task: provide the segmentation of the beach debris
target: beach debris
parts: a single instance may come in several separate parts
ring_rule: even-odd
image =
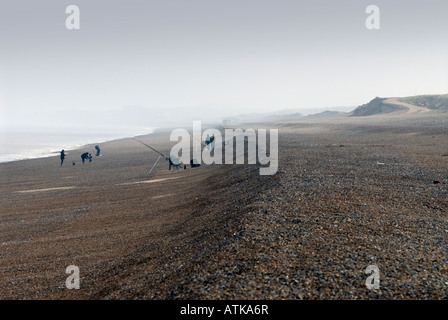
[[[445,182],[439,181],[433,181],[433,184],[445,184]]]
[[[377,161],[376,165],[377,164],[379,166],[384,166],[385,164],[386,163],[382,163]]]

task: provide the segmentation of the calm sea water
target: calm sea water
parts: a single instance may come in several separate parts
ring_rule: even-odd
[[[117,139],[152,133],[154,129],[150,127],[100,127],[90,128],[86,127],[78,128],[74,127],[70,128],[47,128],[37,127],[33,128],[25,127],[0,127],[0,162],[4,162],[45,157],[59,155],[62,149],[67,151],[76,149],[88,144],[100,143]]]

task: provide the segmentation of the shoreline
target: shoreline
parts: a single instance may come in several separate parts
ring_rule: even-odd
[[[131,139],[140,136],[145,136],[153,134],[159,130],[165,130],[165,128],[160,128],[157,127],[153,128],[149,128],[150,132],[146,133],[139,133],[131,136],[115,137],[99,139],[94,142],[85,142],[73,143],[67,147],[63,147],[59,149],[55,149],[53,146],[50,150],[42,152],[38,154],[24,158],[19,158],[10,160],[0,161],[0,165],[8,163],[41,159],[55,157],[59,157],[60,151],[64,149],[67,153],[89,148],[89,147],[101,144],[109,143],[115,141],[125,139]],[[36,149],[35,153],[38,152],[43,149]],[[1,157],[4,155],[0,155],[0,159]],[[92,155],[94,154],[92,151]]]
[[[86,149],[89,147],[101,144],[104,144],[119,140],[128,139],[147,136],[153,134],[165,133],[170,132],[176,128],[166,127],[149,127],[139,131],[146,130],[150,129],[150,132],[140,133],[129,135],[114,137],[95,140],[95,142],[85,142],[75,143],[67,147],[63,147],[56,150],[54,146],[50,151],[38,155],[25,158],[17,159],[2,161],[0,160],[0,165],[7,163],[40,159],[55,157],[59,157],[60,151],[63,150],[71,152]],[[209,128],[210,124],[203,125],[203,129]],[[216,125],[215,128],[221,127],[221,125]],[[187,125],[185,128],[189,128]],[[0,159],[2,155],[0,153]]]

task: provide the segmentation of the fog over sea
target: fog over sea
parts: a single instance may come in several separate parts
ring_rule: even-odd
[[[104,126],[96,127],[56,127],[48,127],[2,126],[0,129],[0,163],[28,159],[54,156],[59,155],[63,148],[67,153],[88,144],[99,144],[104,142],[122,138],[133,137],[139,135],[149,134],[153,132],[155,128],[151,127],[125,126],[113,126],[108,127]],[[92,153],[96,152],[93,148]]]

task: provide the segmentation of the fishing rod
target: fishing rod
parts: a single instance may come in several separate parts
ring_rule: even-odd
[[[137,138],[130,138],[144,145],[157,153],[161,156],[165,158],[165,160],[169,160],[170,162],[170,169],[171,171],[171,166],[175,166],[173,167],[177,169],[179,168],[181,164],[178,158],[176,159],[178,160],[172,160],[171,157],[167,157],[163,154],[157,150],[145,143],[136,139]],[[150,170],[149,173],[153,170],[155,166],[160,159],[160,157],[159,157],[154,164]],[[184,170],[186,169],[186,165],[184,165]]]
[[[156,165],[159,160],[160,160],[161,156],[159,156],[157,160],[154,164],[150,170],[148,174],[150,174],[153,169]]]
[[[167,157],[163,154],[147,144],[143,142],[136,139],[137,138],[131,138],[134,140],[142,144],[151,149],[162,156],[166,159],[170,159]]]

